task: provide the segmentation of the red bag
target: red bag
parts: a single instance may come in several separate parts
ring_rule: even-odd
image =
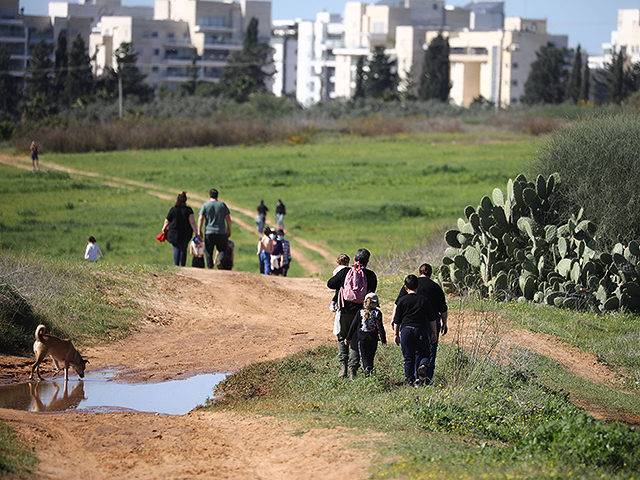
[[[163,233],[157,235],[156,237],[157,241],[162,242],[164,242],[166,239],[167,235],[166,231],[161,232]]]

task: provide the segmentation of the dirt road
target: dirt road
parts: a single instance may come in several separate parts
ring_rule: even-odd
[[[0,419],[9,423],[21,439],[33,446],[40,461],[39,475],[53,479],[83,478],[98,479],[214,478],[219,479],[354,479],[367,478],[373,449],[366,450],[362,433],[344,428],[318,429],[300,433],[293,424],[273,418],[217,413],[195,412],[177,416],[138,413],[78,414],[44,414],[0,409]],[[255,361],[280,358],[294,352],[334,341],[331,331],[332,315],[327,309],[330,293],[322,281],[315,279],[272,277],[242,272],[213,271],[187,268],[179,275],[160,275],[152,279],[152,292],[141,300],[148,312],[146,320],[137,333],[117,343],[87,350],[91,368],[117,367],[122,369],[121,381],[159,381],[192,374],[231,371]],[[616,388],[615,376],[593,357],[559,343],[550,337],[523,332],[501,336],[510,343],[499,348],[508,348],[515,343],[551,356],[578,374]],[[30,358],[0,357],[0,383],[13,383],[27,380]],[[463,328],[470,333],[469,315],[451,311],[449,341],[461,341]],[[620,413],[595,406],[584,406],[600,418],[618,419]],[[639,419],[627,416],[623,419],[632,424]],[[51,375],[51,365],[48,361],[45,377]]]

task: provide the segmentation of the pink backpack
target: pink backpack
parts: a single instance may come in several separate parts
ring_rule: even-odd
[[[350,268],[345,278],[344,285],[341,287],[340,294],[343,307],[345,301],[362,304],[367,293],[367,279],[364,271],[364,267],[358,262],[356,262],[353,267]]]

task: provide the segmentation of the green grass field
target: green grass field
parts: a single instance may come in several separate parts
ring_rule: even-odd
[[[334,254],[345,252],[352,255],[359,246],[369,248],[375,257],[408,249],[457,220],[466,205],[475,204],[497,186],[506,186],[507,179],[523,171],[535,152],[536,144],[530,137],[500,135],[496,141],[456,133],[371,139],[329,138],[314,144],[119,152],[65,155],[42,155],[39,175],[0,165],[0,190],[5,200],[0,207],[0,247],[13,251],[34,251],[71,260],[81,259],[88,235],[95,235],[109,263],[164,265],[172,263],[170,245],[156,243],[155,238],[172,203],[149,195],[139,187],[118,188],[105,186],[92,177],[76,178],[46,169],[48,161],[75,169],[152,184],[172,196],[184,189],[189,194],[204,198],[212,187],[218,188],[221,199],[252,212],[262,198],[274,213],[276,200],[281,197],[287,208],[285,225],[290,233],[320,244]],[[235,226],[232,235],[237,247],[237,269],[256,271],[255,246],[258,237]],[[201,201],[189,201],[197,214]],[[234,214],[252,225],[252,217]],[[302,275],[299,267],[291,274]]]

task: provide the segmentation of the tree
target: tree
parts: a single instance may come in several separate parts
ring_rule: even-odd
[[[448,101],[451,87],[450,76],[450,65],[449,54],[450,48],[448,40],[440,32],[430,43],[425,53],[418,91],[418,97],[422,100],[439,100],[444,102]]]
[[[577,103],[580,98],[581,86],[583,77],[582,74],[582,56],[581,47],[579,44],[575,52],[574,60],[566,94],[567,98],[571,100],[573,103]]]
[[[567,78],[563,51],[549,43],[541,48],[536,54],[536,59],[531,65],[531,70],[524,86],[524,94],[521,98],[522,103],[531,105],[536,104],[559,104],[564,100]]]
[[[587,56],[584,69],[580,87],[580,92],[579,99],[582,101],[589,101],[590,97],[590,83],[591,79],[590,78],[591,74],[590,69],[588,63],[588,56]]]
[[[82,37],[79,33],[72,43],[69,55],[69,63],[68,61],[69,71],[67,76],[66,91],[66,96],[70,104],[74,103],[79,99],[86,98],[91,95],[94,84],[94,77],[91,67],[91,59],[87,51],[86,45]]]
[[[118,98],[119,92],[119,81],[122,81],[122,91],[123,97],[133,96],[137,96],[140,101],[144,103],[152,100],[154,92],[150,86],[144,83],[146,75],[139,70],[137,66],[138,54],[135,50],[132,43],[123,41],[115,52],[117,67],[117,71],[111,68],[107,68],[105,83],[105,89],[111,98]]]
[[[364,86],[365,82],[364,61],[364,56],[359,56],[357,61],[356,68],[355,90],[353,99],[364,98],[365,94]]]
[[[53,52],[53,46],[47,42],[43,37],[35,46],[27,68],[25,81],[26,85],[25,92],[25,102],[22,109],[23,113],[27,119],[36,119],[45,117],[56,112],[55,103],[53,77],[53,71],[54,64],[50,57]]]
[[[59,104],[63,106],[68,105],[68,98],[66,98],[66,86],[68,70],[67,35],[65,30],[61,30],[57,39],[57,45],[54,56],[54,78],[53,82],[55,95]]]
[[[621,51],[613,54],[611,63],[605,65],[607,73],[605,77],[608,82],[608,96],[610,101],[616,104],[620,104],[636,91],[640,85],[640,64],[635,64],[631,65],[627,56]]]
[[[5,119],[14,119],[17,115],[17,107],[19,100],[19,91],[18,84],[15,77],[10,74],[10,55],[6,47],[3,43],[0,47],[0,120]]]
[[[241,51],[234,54],[223,71],[221,81],[224,85],[226,94],[230,97],[240,102],[246,101],[252,93],[261,92],[266,92],[266,80],[273,74],[267,73],[266,68],[272,64],[271,57],[271,48],[267,42],[258,40],[258,20],[253,16],[248,25],[243,38],[243,47]]]
[[[372,60],[369,63],[369,69],[364,84],[364,92],[366,97],[377,98],[381,98],[387,95],[397,93],[398,76],[394,70],[395,66],[395,62],[390,62],[388,56],[384,51],[384,46],[376,46],[374,52]]]

